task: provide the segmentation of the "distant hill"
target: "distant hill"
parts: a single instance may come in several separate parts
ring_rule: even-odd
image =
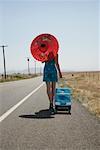
[[[7,74],[19,73],[24,74],[28,74],[28,69],[24,69],[20,70],[9,70],[8,69]],[[41,67],[37,67],[36,69],[36,73],[42,73],[43,72],[43,68]],[[30,73],[34,74],[35,72],[35,68],[30,68]],[[4,73],[0,68],[0,74],[3,74]]]

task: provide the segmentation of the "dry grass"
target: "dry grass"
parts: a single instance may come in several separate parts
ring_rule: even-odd
[[[7,75],[6,79],[5,80],[4,76],[0,76],[0,82],[4,82],[15,81],[20,80],[33,78],[39,76],[39,74],[34,75],[36,74],[29,74],[31,75],[26,74],[22,74],[18,73],[16,74]]]
[[[92,113],[99,117],[100,117],[100,72],[78,72],[76,73],[64,73],[64,79],[65,83],[61,86],[65,86],[66,85],[72,88],[73,90],[73,97],[75,100],[79,100],[82,104],[83,105]],[[71,75],[73,74],[73,76]]]

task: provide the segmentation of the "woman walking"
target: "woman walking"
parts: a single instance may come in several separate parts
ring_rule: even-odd
[[[57,70],[59,74],[60,79],[61,77],[62,79],[62,73],[61,73],[59,64],[58,60],[58,56],[57,52],[58,54],[59,45],[57,40],[53,35],[49,34],[42,34],[38,36],[32,41],[31,46],[31,52],[34,58],[39,61],[44,62],[45,62],[44,70],[43,75],[43,81],[46,82],[47,92],[47,93],[49,100],[50,104],[49,108],[51,113],[53,114],[54,112],[53,104],[53,100],[55,95],[56,82],[58,81],[58,77]]]
[[[48,58],[48,61],[45,62],[44,70],[43,75],[43,81],[46,82],[47,91],[48,99],[49,97],[50,106],[49,104],[49,109],[52,115],[53,114],[54,114],[53,102],[55,94],[56,83],[58,80],[58,76],[59,73],[59,77],[62,78],[62,74],[60,68],[60,66],[58,60],[58,53],[55,58],[54,56],[54,58],[49,60],[50,59]],[[47,56],[50,57],[49,56],[51,55]],[[58,73],[57,75],[57,71]]]

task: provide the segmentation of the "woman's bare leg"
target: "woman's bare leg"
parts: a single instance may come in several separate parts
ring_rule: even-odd
[[[46,82],[47,89],[47,93],[50,103],[52,103],[52,86],[51,82]]]
[[[56,82],[52,82],[52,102],[54,99],[55,94]]]
[[[49,100],[52,104],[53,103],[53,99],[55,95],[56,82],[46,82],[47,90],[47,94],[49,98]]]
[[[54,82],[46,82],[47,88],[47,94],[49,98],[50,104],[49,108],[52,114],[55,114],[53,106],[53,100],[55,93],[55,87],[56,83]]]

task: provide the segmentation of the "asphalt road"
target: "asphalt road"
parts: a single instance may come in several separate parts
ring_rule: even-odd
[[[48,110],[49,105],[48,100],[46,93],[46,89],[45,84],[42,84],[42,77],[37,77],[37,78],[19,81],[10,82],[6,83],[0,84],[0,117],[1,121],[0,122],[0,150],[100,150],[100,120],[93,115],[88,112],[79,102],[73,101],[72,108],[72,113],[73,114],[69,115],[64,112],[60,112],[56,114],[51,116]]]

